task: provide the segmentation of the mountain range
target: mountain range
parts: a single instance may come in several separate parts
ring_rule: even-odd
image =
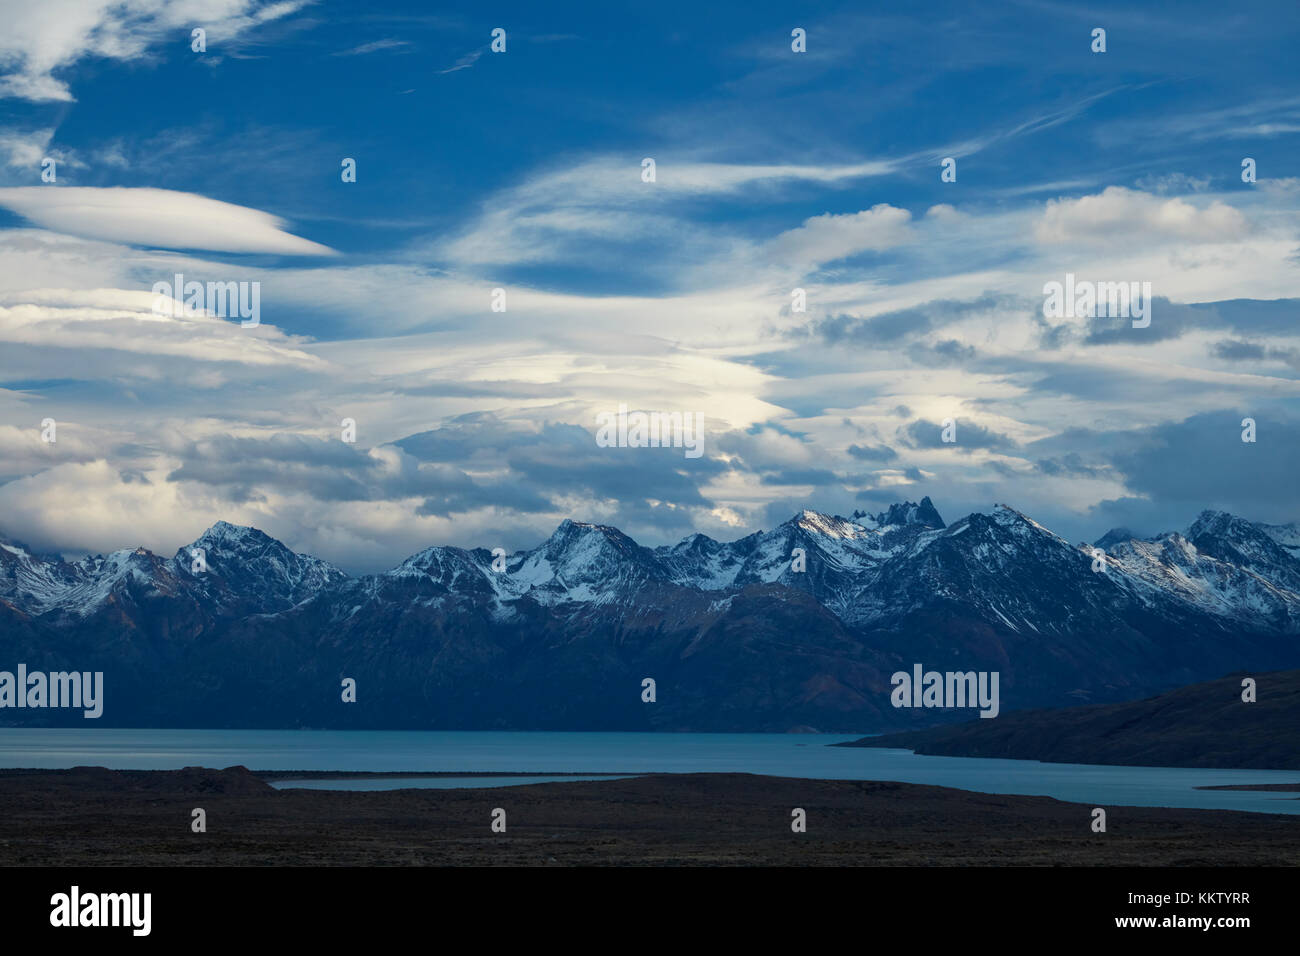
[[[613,527],[566,520],[541,545],[496,560],[489,550],[429,547],[386,572],[354,578],[319,558],[298,554],[259,530],[219,522],[169,559],[139,548],[69,561],[0,537],[0,669],[104,671],[103,725],[132,726],[875,732],[967,719],[970,711],[893,708],[889,675],[919,663],[927,669],[999,672],[1002,711],[1129,699],[1245,668],[1278,669],[1300,665],[1300,530],[1207,510],[1186,530],[1143,540],[1116,529],[1094,545],[1072,544],[1005,504],[946,525],[929,498],[848,517],[804,511],[775,528],[725,543],[698,533],[670,546],[643,547]],[[84,725],[78,711],[2,709],[0,723]],[[343,678],[356,680],[356,702],[341,700]],[[643,678],[655,680],[655,702],[642,701]]]

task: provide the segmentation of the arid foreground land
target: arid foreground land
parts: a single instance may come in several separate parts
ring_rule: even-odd
[[[340,792],[274,789],[245,768],[132,771],[80,768],[64,771],[0,771],[0,865],[990,865],[1300,865],[1300,817],[1219,811],[1108,807],[1108,833],[1090,833],[1091,807],[1040,797],[986,795],[939,787],[879,782],[817,781],[738,774],[659,775],[605,781],[548,783],[493,789]],[[491,813],[497,806],[507,811],[507,833],[490,832]],[[807,833],[791,832],[791,809],[807,811]],[[207,833],[191,833],[191,810],[206,810]]]

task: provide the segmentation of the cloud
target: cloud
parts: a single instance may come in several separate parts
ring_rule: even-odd
[[[932,320],[923,309],[917,308],[882,313],[867,319],[844,315],[835,315],[819,321],[813,326],[812,331],[830,344],[844,344],[867,347],[898,343],[927,332],[932,328]]]
[[[1075,199],[1049,200],[1042,217],[1035,227],[1034,236],[1043,243],[1137,241],[1154,238],[1184,242],[1219,242],[1244,237],[1251,229],[1242,212],[1217,199],[1201,208],[1181,198],[1160,199],[1152,195],[1118,186],[1109,186],[1102,193]]]
[[[1211,353],[1216,357],[1230,361],[1253,360],[1261,360],[1265,357],[1267,350],[1262,344],[1233,340],[1222,340],[1211,345]]]
[[[1146,510],[1156,518],[1136,524],[1166,526],[1174,514],[1194,514],[1205,508],[1219,508],[1256,520],[1279,523],[1300,519],[1300,504],[1295,493],[1296,474],[1300,472],[1300,425],[1291,414],[1277,409],[1259,408],[1198,413],[1182,421],[1163,423],[1139,430],[1109,457],[1134,497],[1147,500]],[[1242,442],[1242,419],[1247,416],[1257,419],[1256,442]],[[1100,507],[1119,516],[1133,512],[1116,510],[1106,502]]]
[[[1157,344],[1183,335],[1194,328],[1212,322],[1212,317],[1205,312],[1186,305],[1174,303],[1163,297],[1153,296],[1147,306],[1150,311],[1151,323],[1149,327],[1141,329],[1139,335],[1132,329],[1132,317],[1124,315],[1110,315],[1104,301],[1105,293],[1099,293],[1103,302],[1098,314],[1087,319],[1087,330],[1083,342],[1100,345],[1115,343],[1140,346]]]
[[[1040,473],[1052,477],[1113,478],[1113,471],[1103,465],[1092,465],[1087,463],[1082,455],[1076,452],[1071,452],[1059,457],[1040,459],[1035,462],[1035,467]]]
[[[887,462],[895,460],[898,456],[895,450],[887,446],[876,446],[852,444],[847,447],[848,454],[860,460],[876,462]]]
[[[908,356],[915,362],[922,365],[939,366],[959,364],[973,359],[976,355],[976,348],[954,339],[946,339],[933,344],[916,343],[908,349]]]
[[[949,448],[968,453],[976,449],[995,450],[1009,450],[1018,447],[1016,442],[1006,435],[998,433],[976,423],[963,419],[957,419],[955,423],[955,442],[943,442],[944,425],[922,420],[914,421],[902,433],[913,447],[926,449]]]
[[[1152,324],[1138,334],[1131,327],[1132,319],[1122,316],[1097,315],[1087,319],[1082,340],[1084,344],[1099,345],[1119,343],[1134,346],[1152,345],[1183,337],[1197,331],[1222,333],[1232,331],[1249,336],[1290,336],[1298,333],[1294,318],[1300,299],[1262,300],[1228,300],[1217,302],[1183,304],[1159,296],[1153,296],[1151,303]],[[1237,359],[1249,357],[1242,349],[1228,346],[1226,351],[1220,351],[1219,346],[1211,346],[1211,352],[1221,359]]]
[[[261,501],[270,490],[291,487],[321,502],[382,500],[388,498],[412,498],[436,479],[445,484],[446,475],[421,474],[418,463],[393,450],[370,450],[333,438],[283,433],[265,437],[217,435],[167,450],[182,462],[165,477],[168,482],[196,482],[222,489],[222,495],[236,502]],[[466,476],[454,469],[446,470],[469,482]]]
[[[1245,102],[1226,107],[1112,122],[1104,132],[1107,142],[1121,142],[1128,136],[1193,143],[1212,140],[1250,139],[1288,134],[1300,130],[1300,97],[1266,99],[1252,96]]]
[[[110,4],[99,0],[4,0],[0,5],[0,70],[0,96],[35,101],[71,102],[74,98],[66,81],[53,75],[90,56],[127,62],[144,58],[152,46],[168,36],[187,35],[192,27],[201,26],[207,31],[209,45],[225,43],[262,24],[292,14],[305,5],[304,0],[188,0],[184,3],[163,3],[156,0],[122,0]]]
[[[5,296],[1,301],[19,299],[14,305],[0,305],[0,340],[8,349],[0,370],[14,363],[34,369],[48,362],[52,370],[94,376],[98,373],[110,378],[124,375],[130,365],[114,365],[112,354],[186,359],[196,363],[227,363],[248,366],[324,369],[327,363],[303,350],[301,342],[268,325],[245,329],[235,322],[202,314],[174,316],[153,312],[154,295],[141,290],[35,290]],[[187,374],[176,367],[174,375]]]
[[[1262,191],[1284,195],[1300,192],[1300,177],[1272,177],[1258,180],[1256,185]]]
[[[935,299],[914,307],[885,311],[867,318],[838,314],[814,321],[806,330],[797,330],[790,333],[793,339],[809,334],[831,345],[848,345],[866,348],[901,345],[917,341],[930,333],[979,315],[1003,313],[1023,306],[1022,300],[1009,295],[986,292],[977,297],[965,300]],[[931,345],[928,350],[937,359],[954,360],[972,355],[974,350],[953,338]],[[916,353],[929,364],[934,364],[924,353]]]
[[[367,43],[345,50],[333,52],[332,56],[354,56],[363,55],[388,49],[395,49],[405,47],[410,45],[409,41],[398,40],[393,38],[386,38]]]
[[[706,432],[703,458],[685,460],[681,448],[602,448],[596,444],[594,430],[567,423],[546,423],[539,427],[507,422],[488,415],[469,415],[430,432],[410,436],[394,444],[420,461],[471,464],[475,470],[509,468],[500,486],[555,499],[577,495],[611,503],[634,522],[651,500],[682,509],[712,506],[701,493],[701,486],[727,467],[715,458]]]
[[[771,260],[806,270],[867,251],[882,250],[910,241],[913,237],[908,227],[912,215],[906,210],[882,203],[856,213],[837,215],[829,213],[807,219],[800,227],[781,233],[768,244],[766,251]]]
[[[1292,346],[1276,346],[1238,340],[1225,339],[1212,344],[1210,350],[1210,354],[1225,361],[1280,362],[1300,371],[1300,348]]]
[[[582,259],[594,255],[611,255],[609,243],[637,244],[639,261],[647,259],[646,242],[659,239],[686,259],[697,258],[704,247],[714,259],[727,244],[716,240],[715,230],[688,218],[689,204],[707,196],[722,201],[765,199],[794,184],[843,185],[860,178],[886,175],[898,168],[896,161],[873,161],[840,165],[748,164],[702,162],[660,153],[656,158],[656,181],[642,183],[642,155],[599,156],[537,174],[489,198],[480,217],[458,235],[434,242],[435,253],[460,267]],[[852,234],[852,227],[823,222],[799,236],[803,241],[826,242],[826,234],[839,228]],[[628,258],[620,249],[612,252],[625,265]]]
[[[1135,185],[1143,191],[1162,195],[1172,193],[1204,192],[1210,185],[1210,177],[1195,177],[1179,172],[1174,172],[1161,175],[1149,174],[1136,180]]]
[[[463,55],[449,68],[437,71],[441,75],[445,75],[472,67],[478,60],[481,56],[483,51],[480,49],[475,49]]]
[[[50,128],[24,131],[0,131],[0,158],[6,166],[17,168],[39,169],[43,158],[50,157],[63,162],[69,162],[65,154],[61,152],[50,153],[50,146],[55,130]]]
[[[194,502],[178,502],[177,489],[166,488],[153,481],[141,481],[101,458],[92,461],[59,463],[36,474],[0,485],[0,512],[6,516],[5,533],[26,541],[40,551],[103,552],[139,545],[160,547],[163,541],[171,546],[162,553],[171,553],[181,542],[175,540],[176,528],[188,525],[199,531],[192,517],[183,514]]]
[[[292,235],[284,230],[284,221],[268,213],[188,193],[152,188],[30,186],[0,189],[0,206],[18,214],[38,226],[69,235],[130,244],[175,249],[200,249],[224,252],[311,256],[329,256],[338,254],[326,246]]]
[[[41,419],[33,415],[26,427],[11,425],[0,425],[0,485],[8,481],[61,464],[90,461],[100,456],[102,444],[95,440],[100,436],[74,422],[56,420],[54,444],[42,440],[43,428],[40,424]]]

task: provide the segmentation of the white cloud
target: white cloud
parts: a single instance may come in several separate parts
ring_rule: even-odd
[[[444,75],[452,73],[472,67],[482,55],[482,49],[475,49],[463,55],[449,68],[437,71],[440,75]]]
[[[326,246],[290,234],[283,229],[284,221],[268,213],[189,193],[149,188],[32,186],[0,189],[0,205],[47,229],[78,237],[173,249],[201,249],[226,252],[316,256],[337,254]]]
[[[841,215],[825,214],[807,219],[801,226],[780,234],[769,245],[767,250],[771,258],[779,262],[799,266],[806,270],[866,251],[887,249],[910,241],[912,237],[908,227],[911,220],[911,212],[886,204],[878,204],[867,210]]]
[[[100,456],[95,439],[101,437],[97,429],[81,428],[74,422],[56,420],[56,441],[52,444],[41,439],[43,427],[40,423],[45,416],[38,412],[28,415],[23,425],[0,425],[0,476],[37,472],[56,465],[88,461]]]
[[[1267,178],[1258,180],[1257,184],[1259,189],[1268,192],[1283,194],[1300,192],[1300,177],[1281,177],[1279,178]]]
[[[303,343],[268,325],[245,329],[234,322],[204,315],[174,317],[152,312],[154,298],[150,292],[118,289],[92,290],[42,289],[4,297],[8,300],[25,299],[12,305],[0,305],[0,338],[8,353],[0,368],[23,364],[21,356],[12,353],[21,345],[44,351],[100,353],[98,364],[109,378],[115,375],[109,355],[114,352],[187,359],[202,363],[232,363],[249,366],[289,366],[320,369],[325,363],[301,349]],[[57,361],[67,369],[67,356]]]
[[[1077,334],[1046,351],[1036,307],[1011,309],[1002,298],[1034,297],[1065,252],[1078,274],[1150,277],[1157,293],[1187,300],[1291,294],[1300,289],[1291,198],[1252,191],[1175,201],[1129,190],[1105,193],[1122,211],[1075,203],[935,206],[923,215],[885,204],[845,215],[792,216],[764,233],[694,217],[700,189],[745,201],[780,181],[722,166],[699,171],[667,191],[640,182],[636,162],[619,165],[619,183],[527,185],[498,195],[514,239],[572,236],[606,247],[650,224],[676,244],[670,266],[686,274],[682,294],[597,296],[509,285],[509,313],[490,313],[489,291],[508,280],[468,268],[440,272],[412,256],[398,263],[315,262],[287,268],[240,267],[239,279],[259,279],[294,319],[356,337],[347,341],[310,341],[215,320],[164,322],[150,313],[149,284],[177,272],[212,279],[213,263],[27,228],[0,234],[0,380],[38,383],[0,396],[25,457],[11,475],[42,470],[37,479],[0,490],[0,506],[51,509],[66,499],[78,507],[0,528],[37,541],[96,547],[143,543],[169,551],[217,518],[256,524],[290,542],[343,562],[379,568],[430,542],[473,544],[518,525],[537,529],[567,514],[619,518],[618,500],[554,500],[558,515],[484,508],[447,519],[415,514],[420,502],[402,497],[322,503],[288,477],[261,481],[251,496],[188,479],[167,480],[179,447],[162,441],[160,419],[183,436],[292,433],[335,437],[342,416],[355,417],[367,447],[483,412],[530,425],[594,423],[594,413],[626,401],[647,408],[686,408],[707,416],[710,435],[746,430],[745,466],[790,469],[779,484],[749,472],[723,472],[701,490],[709,504],[694,520],[701,530],[754,528],[769,504],[806,493],[795,470],[844,474],[844,495],[924,480],[947,516],[947,492],[984,496],[988,454],[971,455],[954,464],[934,450],[909,450],[897,440],[899,404],[932,422],[955,412],[1024,441],[1056,430],[1064,420],[1085,425],[1139,408],[1151,421],[1231,400],[1251,383],[1244,377],[1204,379],[1204,394],[1187,395],[1188,371],[1147,376],[1142,362],[1172,361],[1195,371],[1208,345],[1187,336],[1160,346],[1080,347]],[[827,314],[872,318],[942,299],[964,301],[990,294],[996,302],[916,337],[844,349],[782,334]],[[115,448],[94,437],[88,459],[51,465],[28,432],[50,407],[56,417],[114,433]],[[788,268],[830,262],[870,249],[894,250],[864,271],[844,265],[807,282],[810,315],[789,315]],[[1055,226],[1091,237],[1102,223],[1143,238],[1147,248],[1114,249],[1112,243],[1036,244],[1033,226],[1057,207]],[[1219,242],[1196,241],[1215,202],[1235,204],[1226,219],[1251,217],[1248,235]],[[912,343],[970,345],[977,356],[964,366],[924,365],[908,352]],[[842,450],[851,441],[896,446],[901,454],[885,468],[868,467]],[[1125,383],[1101,398],[1072,383],[1040,390],[1035,382],[1074,374]],[[1082,480],[1059,493],[1089,503],[1125,490]],[[474,223],[483,260],[500,253],[486,214]],[[582,264],[590,248],[575,244],[547,249],[558,261]],[[226,233],[236,236],[256,210],[238,210]],[[1026,478],[1025,505],[1051,497]],[[298,243],[275,220],[266,241]],[[1281,379],[1265,383],[1276,395],[1294,387]],[[41,186],[35,200],[72,191]],[[152,494],[158,513],[137,522]]]
[[[1182,242],[1212,242],[1240,238],[1250,231],[1249,222],[1241,212],[1217,199],[1202,208],[1181,198],[1164,199],[1118,186],[1111,186],[1099,194],[1073,199],[1049,200],[1034,232],[1040,242],[1057,243],[1076,241],[1112,243],[1116,241],[1152,239],[1176,240]]]
[[[925,214],[927,218],[943,224],[954,224],[959,223],[968,218],[967,214],[963,213],[950,204],[942,203],[930,207]]]
[[[209,45],[227,42],[258,25],[291,14],[305,5],[304,0],[291,0],[268,3],[261,0],[190,0],[174,4],[161,0],[122,0],[110,3],[96,0],[0,0],[0,70],[0,96],[37,101],[74,101],[66,81],[53,75],[87,56],[128,61],[145,57],[149,48],[167,36],[186,38],[191,28],[201,25],[207,32]]]
[[[576,244],[611,240],[640,241],[649,236],[671,236],[680,244],[707,233],[706,229],[675,214],[673,206],[705,196],[754,199],[760,190],[766,199],[772,191],[799,182],[833,186],[894,172],[900,164],[890,159],[843,165],[749,164],[697,162],[660,153],[656,158],[656,181],[642,182],[641,156],[601,157],[542,173],[487,200],[483,214],[460,236],[436,242],[435,252],[461,266],[561,259],[575,253]]]
[[[385,38],[380,40],[367,43],[346,50],[334,52],[332,56],[352,56],[363,55],[387,49],[394,49],[409,46],[409,41],[398,40],[393,38]]]
[[[0,509],[7,517],[5,532],[25,541],[41,543],[35,547],[84,553],[91,550],[103,552],[142,545],[169,556],[183,541],[177,540],[178,528],[184,541],[193,540],[204,527],[203,514],[216,503],[214,496],[204,494],[204,490],[166,481],[165,465],[144,475],[145,480],[128,480],[119,469],[102,458],[94,461],[58,463],[36,474],[0,486]]]
[[[29,167],[38,168],[43,158],[50,155],[48,151],[55,130],[43,129],[23,131],[0,131],[0,158],[6,166],[22,168]]]
[[[1138,179],[1135,184],[1143,191],[1162,195],[1170,193],[1197,193],[1206,191],[1210,184],[1210,177],[1198,177],[1190,176],[1181,172],[1175,172],[1162,175],[1147,175]]]

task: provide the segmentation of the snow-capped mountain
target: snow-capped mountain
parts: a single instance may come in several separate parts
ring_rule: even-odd
[[[871,730],[968,715],[939,711],[898,711],[889,706],[890,673],[913,664],[1000,672],[1004,709],[1130,697],[1241,668],[1300,665],[1300,537],[1293,526],[1259,524],[1219,512],[1203,512],[1188,530],[1141,540],[1118,528],[1093,545],[1074,545],[1005,504],[946,524],[927,498],[847,517],[803,511],[775,528],[726,543],[696,533],[671,546],[644,548],[614,527],[566,520],[539,546],[505,556],[482,548],[430,547],[383,573],[353,578],[323,560],[296,553],[261,531],[219,522],[168,560],[139,548],[67,562],[0,537],[0,659],[102,669],[118,688],[109,722],[189,725],[770,730],[810,725],[825,730]],[[345,675],[365,688],[354,707],[341,709],[336,688]],[[641,679],[657,680],[660,698],[651,706],[640,700]],[[49,710],[28,717],[60,719]]]
[[[39,612],[54,606],[58,598],[79,582],[76,569],[60,559],[35,554],[22,543],[0,538],[0,600]]]
[[[1187,531],[1187,540],[1201,553],[1255,574],[1268,581],[1291,592],[1300,592],[1300,559],[1278,539],[1288,540],[1284,530],[1256,524],[1223,512],[1204,511]]]
[[[143,548],[126,549],[67,562],[56,556],[37,556],[21,545],[0,542],[0,598],[29,613],[42,614],[54,611],[87,617],[111,602],[131,599],[186,598],[208,604],[213,610],[228,613],[266,613],[284,610],[328,586],[344,582],[348,575],[319,558],[297,554],[261,531],[219,521],[191,544],[180,548],[172,559],[165,559]]]
[[[1112,544],[1107,562],[1121,573],[1124,583],[1144,603],[1158,608],[1177,601],[1227,621],[1240,621],[1254,627],[1266,626],[1290,634],[1300,629],[1300,561],[1268,533],[1269,526],[1252,523],[1221,512],[1202,512],[1185,535],[1177,532],[1166,533],[1149,540],[1132,539]]]
[[[238,607],[253,612],[267,613],[287,609],[331,585],[341,583],[349,577],[344,572],[321,559],[296,553],[260,530],[219,521],[191,544],[178,550],[167,566],[171,575],[186,582],[195,593],[224,608]],[[202,570],[196,570],[196,561],[202,555]]]
[[[507,562],[506,570],[501,576],[503,586],[516,596],[527,595],[542,604],[586,603],[605,604],[630,598],[650,584],[667,580],[667,574],[653,552],[641,546],[615,528],[603,525],[582,523],[566,519],[541,546],[515,556]]]
[[[920,505],[896,506],[878,516],[840,517],[806,510],[768,532],[760,532],[725,545],[702,535],[693,535],[675,546],[656,549],[655,555],[669,570],[669,578],[673,583],[702,590],[721,591],[759,583],[774,583],[806,591],[846,620],[855,618],[858,593],[872,581],[884,563],[924,532],[945,527],[927,497]]]

